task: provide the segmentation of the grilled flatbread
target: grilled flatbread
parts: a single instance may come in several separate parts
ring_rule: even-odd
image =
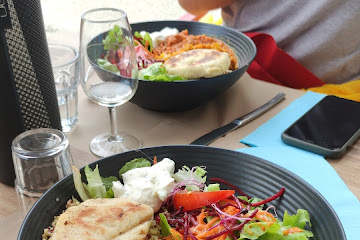
[[[172,57],[163,64],[169,74],[178,75],[186,79],[209,78],[215,77],[227,73],[229,69],[231,62],[230,58],[228,53],[212,49],[196,49],[187,51]]]
[[[110,199],[90,199],[85,201],[79,205],[68,208],[65,212],[60,215],[56,224],[51,240],[140,240],[145,239],[150,227],[151,222],[153,218],[153,209],[146,205],[138,203],[134,201],[122,198],[112,198]]]

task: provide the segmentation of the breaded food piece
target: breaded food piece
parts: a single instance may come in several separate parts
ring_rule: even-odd
[[[153,217],[153,209],[146,205],[138,203],[134,201],[122,198],[112,198],[110,199],[89,199],[77,206],[70,207],[63,213],[59,217],[53,234],[50,240],[140,240],[144,239],[148,233]]]
[[[186,79],[210,78],[222,75],[228,72],[231,61],[228,53],[212,49],[194,49],[196,50],[191,50],[172,57],[163,64],[169,74],[178,75]]]

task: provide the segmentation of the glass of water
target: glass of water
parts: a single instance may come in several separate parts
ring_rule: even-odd
[[[72,131],[76,125],[78,121],[78,92],[79,70],[79,55],[77,50],[70,46],[58,44],[49,44],[49,49],[55,83],[59,107],[61,119],[62,128],[63,132],[67,133]]]
[[[116,111],[116,107],[127,102],[132,98],[136,91],[138,86],[138,81],[137,77],[138,69],[133,37],[126,13],[120,9],[110,8],[101,8],[87,11],[83,14],[81,19],[80,40],[80,82],[84,91],[91,100],[98,104],[109,108],[110,118],[110,132],[102,134],[94,138],[90,144],[90,150],[96,155],[102,157],[113,155],[118,153],[142,147],[142,141],[137,137],[126,132],[119,132],[117,128]]]

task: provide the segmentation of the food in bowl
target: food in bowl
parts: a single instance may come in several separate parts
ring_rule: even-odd
[[[186,79],[210,78],[218,76],[227,73],[229,69],[231,62],[229,56],[226,52],[222,52],[217,50],[209,49],[195,49],[193,50],[189,50],[174,56],[167,60],[164,64],[164,66],[169,74],[178,75]]]
[[[134,42],[139,71],[138,79],[156,81],[174,81],[190,79],[207,78],[213,78],[230,72],[238,68],[238,61],[236,55],[232,49],[221,40],[204,35],[191,35],[186,29],[180,32],[175,28],[168,27],[154,33],[144,32],[134,32]],[[122,30],[119,26],[115,25],[103,41],[105,47],[108,51],[106,55],[97,60],[98,65],[106,70],[118,73],[123,72],[121,61],[122,56],[116,51],[116,44],[125,40],[117,37]]]
[[[231,64],[229,68],[230,70],[234,70],[238,68],[238,61],[235,53],[226,43],[221,40],[216,38],[210,37],[204,34],[198,35],[189,34],[188,30],[185,29],[178,34],[167,37],[165,41],[161,43],[158,47],[154,49],[154,53],[156,54],[157,58],[162,59],[165,61],[171,57],[190,50],[195,49],[212,49],[228,53],[231,60]]]
[[[66,211],[59,216],[56,223],[56,231],[51,235],[51,240],[79,239],[119,239],[134,240],[145,239],[153,219],[153,209],[146,205],[128,199],[120,198],[98,198],[96,199],[90,199],[83,202],[76,206],[69,207]]]
[[[81,182],[80,172],[76,168],[73,176],[76,189],[83,201],[82,205],[89,206],[88,202],[93,200],[107,202],[120,192],[119,202],[128,201],[135,201],[139,204],[144,204],[151,198],[156,198],[155,202],[163,198],[161,205],[155,204],[149,208],[155,212],[151,225],[147,224],[144,230],[145,235],[137,239],[278,239],[307,239],[314,235],[304,227],[311,222],[307,210],[299,209],[295,215],[289,215],[286,211],[282,220],[276,217],[275,206],[264,207],[265,205],[282,196],[286,192],[283,188],[277,193],[267,199],[263,200],[248,196],[235,186],[219,178],[210,179],[215,184],[206,184],[206,171],[204,167],[198,166],[191,168],[184,166],[175,173],[175,164],[171,159],[165,158],[159,162],[155,159],[152,164],[149,160],[142,158],[137,158],[125,164],[118,173],[123,180],[123,184],[114,176],[106,178],[101,177],[97,166],[93,171],[88,167],[84,168],[88,184]],[[74,223],[64,221],[60,224],[66,225],[67,232],[71,233]],[[56,235],[62,215],[73,207],[69,207],[58,219],[52,236]],[[230,190],[221,190],[219,182],[229,186]],[[95,204],[102,209],[106,207],[108,209],[99,211],[110,211],[112,207]],[[85,234],[76,239],[86,239]],[[147,214],[142,220],[150,219]],[[100,213],[96,219],[102,219]],[[116,221],[113,226],[115,229]],[[116,215],[116,211],[112,211]]]

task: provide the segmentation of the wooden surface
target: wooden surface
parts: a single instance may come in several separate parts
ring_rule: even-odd
[[[131,103],[118,107],[117,116],[119,129],[135,134],[143,140],[143,147],[178,144],[188,144],[197,138],[210,131],[229,122],[238,117],[253,110],[272,98],[280,92],[286,93],[286,99],[257,119],[217,140],[208,146],[232,149],[248,147],[238,141],[251,133],[258,127],[270,119],[296,99],[302,96],[305,92],[260,81],[250,78],[246,73],[238,82],[222,95],[211,101],[195,109],[178,113],[162,113],[145,110]],[[93,137],[109,130],[110,123],[107,108],[97,105],[89,100],[80,88],[79,91],[79,124],[68,136],[75,165],[79,167],[99,159],[89,152],[89,143]],[[15,189],[0,183],[0,232],[9,237],[6,239],[16,239],[17,233],[21,224],[22,219]],[[358,177],[360,170],[360,141],[357,141],[341,159],[333,160],[328,160],[352,192],[360,199],[360,182]]]
[[[223,125],[244,114],[258,107],[280,92],[286,93],[286,99],[266,113],[243,127],[238,129],[215,141],[210,146],[232,149],[247,147],[238,141],[249,134],[262,124],[274,116],[293,101],[304,94],[304,92],[252,79],[246,73],[239,81],[224,94],[204,105],[189,111],[177,113],[162,113],[145,110],[131,103],[119,107],[117,112],[119,129],[128,131],[140,137],[143,141],[143,147],[148,147],[160,145],[183,144],[188,144],[200,136],[219,126]],[[93,137],[108,130],[110,123],[107,108],[93,104],[79,88],[79,123],[73,132],[68,135],[75,164],[80,167],[97,159],[89,150],[89,143]],[[360,183],[358,175],[360,171],[360,141],[357,141],[341,159],[329,160],[330,163],[355,195],[360,199]],[[16,193],[13,188],[0,183],[0,220],[19,211]]]

